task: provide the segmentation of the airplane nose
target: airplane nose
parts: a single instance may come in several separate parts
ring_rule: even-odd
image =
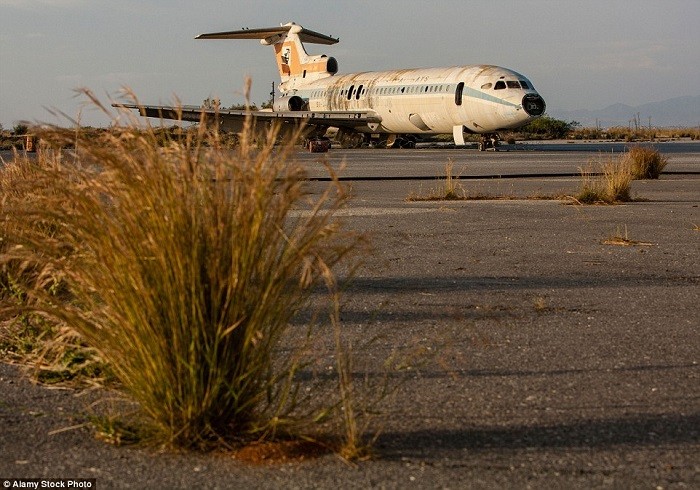
[[[545,102],[542,97],[537,94],[526,94],[523,98],[522,105],[526,113],[531,116],[540,116],[545,112],[546,106]]]

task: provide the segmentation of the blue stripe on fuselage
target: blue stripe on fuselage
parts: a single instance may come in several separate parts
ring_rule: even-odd
[[[506,100],[489,94],[482,91],[465,86],[463,90],[463,96],[486,101],[515,108],[520,107],[520,104],[515,104]],[[446,85],[451,87],[451,92],[432,92],[426,93],[422,92],[418,93],[406,91],[405,93],[391,94],[378,94],[379,89],[385,88],[385,87],[374,87],[375,93],[371,96],[380,98],[387,97],[394,98],[404,96],[429,95],[444,95],[453,92],[456,88],[456,84],[435,84],[438,85]],[[328,90],[324,90],[324,95],[320,97],[311,97],[315,90],[303,89],[299,89],[293,92],[305,99],[318,98],[324,98]],[[400,86],[407,87],[422,87],[426,84],[408,84],[406,85],[395,85],[387,86],[386,88],[394,88]],[[364,100],[364,96],[363,98],[359,100]]]
[[[511,107],[519,107],[519,105],[494,96],[488,94],[483,92],[469,87],[464,87],[463,95],[473,98],[475,98],[495,103],[505,105]]]

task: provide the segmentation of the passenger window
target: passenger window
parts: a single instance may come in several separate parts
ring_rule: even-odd
[[[520,86],[519,82],[515,81],[507,81],[507,87],[510,88],[515,89],[519,89],[520,87]]]
[[[495,84],[494,90],[498,90],[505,89],[506,87],[506,85],[504,81],[500,80]]]
[[[527,82],[523,80],[520,80],[520,83],[523,89],[530,89],[530,88]]]
[[[455,93],[455,104],[459,106],[462,105],[463,90],[464,86],[464,82],[460,82],[457,86]]]

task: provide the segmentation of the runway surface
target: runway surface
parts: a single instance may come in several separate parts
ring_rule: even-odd
[[[533,200],[534,195],[574,194],[579,187],[578,168],[622,150],[620,145],[532,144],[502,152],[449,149],[383,150],[332,150],[326,155],[297,153],[312,177],[325,177],[322,161],[342,170],[354,197],[340,214],[346,227],[368,235],[372,248],[362,265],[344,287],[341,320],[348,340],[356,347],[354,370],[359,387],[366,382],[375,388],[388,378],[398,389],[380,408],[377,458],[352,468],[331,455],[301,464],[249,467],[223,457],[154,453],[146,449],[115,448],[92,439],[88,428],[52,432],[75,423],[82,406],[75,394],[28,385],[8,366],[0,370],[0,385],[5,399],[0,405],[0,475],[95,477],[101,488],[138,486],[227,488],[234,484],[252,488],[699,488],[700,479],[700,142],[658,145],[669,159],[668,172],[656,181],[634,181],[635,202],[608,206],[576,206],[565,199]],[[513,198],[504,200],[414,202],[405,198],[438,186],[450,159],[466,191]],[[418,355],[419,361],[410,369],[386,374],[385,361],[393,355]],[[313,196],[327,186],[326,181],[308,183]],[[49,415],[54,406],[66,407],[59,415]],[[330,344],[325,362],[333,366]]]
[[[505,145],[502,152],[481,152],[472,149],[350,150],[333,149],[327,154],[298,153],[297,158],[306,166],[310,178],[321,182],[329,180],[325,165],[329,164],[359,197],[350,204],[385,208],[389,208],[411,196],[425,196],[439,190],[446,175],[446,165],[451,162],[453,175],[457,180],[461,190],[472,196],[524,198],[574,195],[580,190],[582,169],[597,172],[599,164],[611,158],[618,158],[628,145],[620,143],[532,143],[513,147]],[[669,160],[664,175],[659,181],[635,181],[632,186],[632,195],[644,199],[646,194],[652,193],[663,201],[697,201],[700,190],[700,142],[672,142],[653,145]]]
[[[345,163],[341,177],[348,180],[393,179],[413,179],[421,177],[433,178],[443,176],[445,164],[451,161],[454,167],[454,173],[461,178],[530,176],[580,175],[580,169],[610,158],[616,158],[632,145],[620,143],[530,143],[517,145],[503,145],[498,152],[458,148],[440,149],[376,150],[368,149],[346,150],[334,148],[326,154],[299,153],[298,158],[309,166],[311,179],[325,177],[327,172],[314,163],[326,161],[337,170]],[[670,160],[666,170],[670,173],[700,173],[700,142],[681,142],[659,143],[652,145]]]

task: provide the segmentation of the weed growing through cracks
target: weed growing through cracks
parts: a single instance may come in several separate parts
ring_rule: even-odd
[[[411,194],[405,199],[408,201],[427,201],[450,200],[461,200],[466,198],[466,194],[459,182],[459,176],[453,175],[454,163],[452,159],[448,159],[448,161],[445,165],[445,172],[444,176],[441,180],[440,184],[433,189],[426,195],[422,195],[420,192],[416,194]]]
[[[629,246],[651,246],[654,244],[647,242],[642,242],[630,239],[628,233],[627,226],[625,225],[623,234],[620,227],[618,227],[615,233],[606,239],[601,242],[606,245]]]
[[[519,198],[513,193],[500,193],[496,194],[477,192],[471,192],[465,189],[459,181],[461,176],[453,174],[454,162],[449,158],[445,166],[444,176],[440,178],[440,184],[436,186],[425,195],[420,189],[418,192],[412,192],[406,197],[406,201],[410,202],[431,201],[468,201],[511,200],[523,199],[532,200],[561,200],[567,197],[561,194],[550,195],[537,193],[523,198]]]

